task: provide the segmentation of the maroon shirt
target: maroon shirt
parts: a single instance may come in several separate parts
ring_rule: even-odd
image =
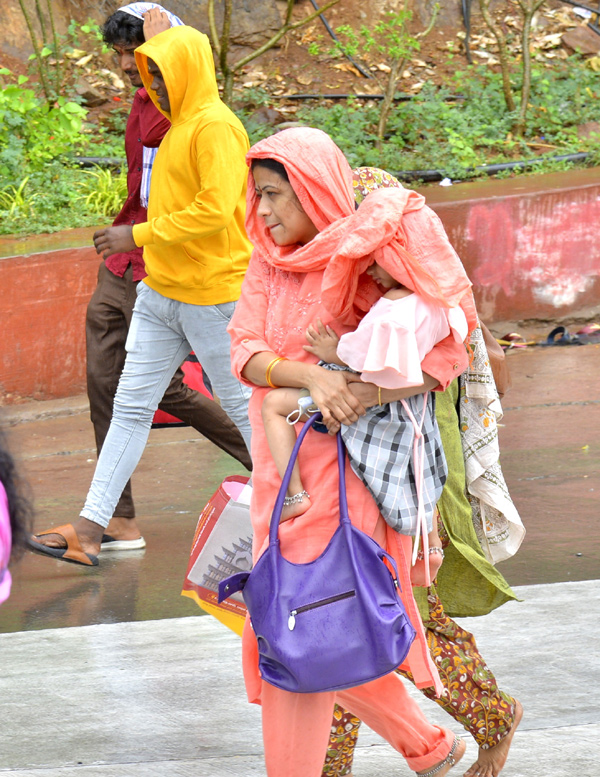
[[[144,88],[140,88],[135,94],[125,133],[125,148],[128,168],[127,177],[128,196],[120,212],[114,220],[113,225],[135,224],[147,221],[147,210],[141,205],[140,196],[143,160],[143,145],[152,148],[159,146],[170,127],[170,122],[155,106]],[[106,267],[114,274],[122,278],[131,262],[133,269],[133,281],[139,281],[146,276],[143,258],[143,249],[139,247],[130,252],[113,254],[105,261]]]

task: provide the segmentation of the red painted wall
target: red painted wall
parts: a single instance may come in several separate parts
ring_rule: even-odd
[[[430,186],[421,190],[440,217],[473,282],[480,315],[487,324],[495,321],[561,317],[600,303],[600,168],[588,170],[456,185],[449,187]],[[99,260],[90,244],[93,230],[77,230],[67,233],[17,241],[0,238],[0,319],[2,323],[2,346],[0,352],[0,405],[27,398],[46,399],[68,396],[85,391],[85,309],[94,287]]]
[[[0,404],[10,404],[26,398],[47,399],[71,396],[85,391],[85,311],[96,282],[99,259],[91,245],[92,230],[74,230],[73,232],[11,243],[5,239],[0,240],[0,318],[2,322],[2,344],[0,348]],[[6,256],[16,249],[21,255]]]
[[[429,187],[423,192],[444,223],[450,239],[463,261],[473,283],[480,316],[487,323],[502,320],[561,317],[600,303],[600,168],[588,170],[524,177],[503,181],[488,181],[447,187]]]

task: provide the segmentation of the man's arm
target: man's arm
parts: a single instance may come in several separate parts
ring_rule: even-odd
[[[149,99],[140,115],[140,124],[141,140],[143,145],[150,148],[157,148],[171,126],[170,122]],[[153,8],[143,14],[144,18],[143,32],[146,41],[155,36],[171,28],[171,24],[167,15],[158,8]]]

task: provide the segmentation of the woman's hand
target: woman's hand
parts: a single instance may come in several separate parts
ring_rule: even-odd
[[[367,408],[375,406],[379,404],[385,404],[414,396],[435,389],[439,384],[438,380],[423,372],[424,382],[419,386],[413,386],[408,388],[398,389],[381,389],[375,384],[361,381],[359,376],[344,372],[343,374],[348,383],[348,387],[352,394],[360,401],[363,406]]]
[[[323,416],[323,420],[330,434],[335,434],[339,431],[341,424],[350,425],[366,412],[365,408],[361,401],[352,393],[346,380],[344,372],[328,370],[320,367],[311,370],[307,383],[307,387],[313,400],[320,410]]]

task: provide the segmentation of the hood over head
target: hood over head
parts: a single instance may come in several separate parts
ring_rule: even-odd
[[[351,169],[343,153],[325,132],[311,128],[294,128],[279,132],[255,144],[248,153],[247,160],[250,165],[254,159],[274,159],[285,167],[291,185],[307,215],[320,232],[337,219],[353,214],[355,207]],[[251,171],[248,189],[248,215],[255,211],[257,202],[253,177]]]
[[[201,113],[208,105],[220,101],[215,72],[213,55],[208,37],[194,28],[185,25],[173,27],[153,37],[135,50],[136,61],[144,85],[157,108],[174,124],[181,123]],[[152,59],[160,70],[164,79],[170,102],[171,113],[163,112],[158,103],[156,93],[150,88],[153,80],[148,71],[148,59]]]

